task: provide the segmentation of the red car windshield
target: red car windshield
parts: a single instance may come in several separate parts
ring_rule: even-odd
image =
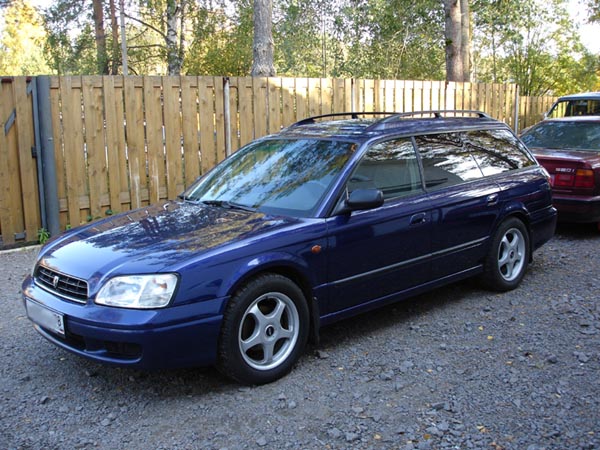
[[[546,121],[538,124],[527,131],[521,138],[526,145],[531,148],[545,148],[571,150],[583,150],[600,151],[600,121],[596,122],[562,121]]]

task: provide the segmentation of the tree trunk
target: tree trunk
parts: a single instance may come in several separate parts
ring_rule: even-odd
[[[459,0],[444,0],[445,22],[445,40],[446,62],[446,80],[457,82],[463,81],[463,64],[461,50],[461,9]]]
[[[93,17],[95,29],[95,36],[97,59],[97,69],[99,74],[108,74],[108,61],[106,47],[106,37],[104,27],[103,5],[101,0],[93,0]]]
[[[272,34],[272,0],[254,0],[254,27],[253,50],[253,62],[251,76],[275,76],[274,59],[274,46]]]
[[[168,75],[180,75],[182,64],[182,60],[180,57],[178,41],[178,34],[177,30],[179,22],[179,17],[181,13],[179,2],[172,0],[168,0],[167,3],[166,13],[167,17],[167,31],[165,39],[167,49],[167,53]]]
[[[470,15],[469,0],[460,0],[461,14],[461,56],[463,67],[463,72],[462,81],[466,82],[470,82],[471,74],[471,47]]]
[[[112,36],[111,63],[111,67],[110,74],[115,76],[118,72],[119,62],[119,42],[118,35],[119,33],[116,12],[115,0],[109,0],[109,6],[111,26]]]

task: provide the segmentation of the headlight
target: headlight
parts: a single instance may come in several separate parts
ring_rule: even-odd
[[[143,275],[121,276],[110,279],[100,290],[96,296],[95,303],[108,306],[139,309],[144,309],[161,308],[167,306],[171,299],[177,284],[178,277],[174,274],[154,274],[150,275]]]

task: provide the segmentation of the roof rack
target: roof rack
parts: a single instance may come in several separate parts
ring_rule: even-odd
[[[456,117],[476,116],[481,119],[492,119],[492,117],[482,111],[474,110],[435,110],[433,111],[417,111],[413,112],[397,113],[382,119],[374,123],[367,128],[367,131],[378,130],[384,128],[387,124],[398,121],[405,118],[414,117],[433,116],[433,118],[439,119],[447,116]]]
[[[316,121],[320,119],[348,117],[355,119],[366,116],[387,116],[370,125],[367,129],[369,131],[380,129],[389,123],[397,121],[405,118],[414,117],[432,116],[435,118],[441,118],[447,115],[454,115],[451,117],[458,117],[475,116],[482,118],[492,119],[492,117],[482,111],[474,110],[436,110],[432,111],[420,111],[399,113],[395,112],[353,112],[333,113],[318,115],[306,118],[291,124],[289,128],[316,123]]]
[[[340,117],[349,117],[352,119],[357,119],[361,116],[382,116],[380,115],[393,116],[399,113],[393,112],[344,112],[342,113],[333,113],[318,115],[306,118],[296,122],[289,126],[293,127],[315,123],[319,119]]]

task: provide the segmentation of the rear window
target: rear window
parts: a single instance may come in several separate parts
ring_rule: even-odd
[[[493,130],[480,130],[465,132],[420,136],[415,137],[416,144],[422,161],[426,188],[431,190],[509,171],[516,170],[536,164],[534,159],[514,135],[508,129],[495,129]]]
[[[534,160],[523,147],[516,137],[510,131],[503,129],[496,130],[481,130],[464,133],[465,146],[475,158],[481,170],[485,176],[488,176],[533,165],[536,164]]]

